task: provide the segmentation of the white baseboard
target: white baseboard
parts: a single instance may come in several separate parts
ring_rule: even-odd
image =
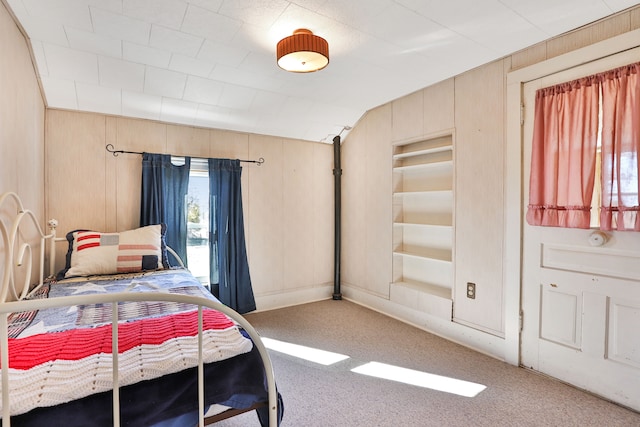
[[[323,300],[332,298],[333,290],[333,284],[326,284],[315,286],[265,295],[255,295],[257,311],[265,311],[297,305]]]
[[[341,291],[344,299],[366,307],[428,332],[500,360],[505,360],[505,340],[494,335],[438,317],[430,315],[367,292],[359,288],[342,284]],[[333,284],[325,284],[311,287],[256,296],[257,312],[265,311],[324,300],[333,298]]]
[[[409,324],[443,338],[500,360],[505,361],[505,340],[494,335],[438,317],[430,315],[375,295],[370,294],[359,288],[342,284],[343,298]]]

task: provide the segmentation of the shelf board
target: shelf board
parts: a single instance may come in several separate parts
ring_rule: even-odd
[[[412,289],[442,298],[448,300],[452,300],[452,292],[451,288],[441,286],[425,282],[403,281],[399,281],[397,282],[393,282],[394,285],[408,288]]]
[[[442,168],[440,169],[449,168],[453,168],[453,160],[447,160],[445,161],[434,162],[428,163],[424,163],[412,165],[394,167],[393,170],[396,172],[405,172],[425,170],[431,169]]]
[[[452,263],[451,250],[438,249],[430,248],[426,248],[420,253],[414,252],[410,252],[399,250],[394,251],[393,254],[401,256],[410,257],[421,260],[432,261],[450,264]]]
[[[394,154],[392,159],[398,160],[396,159],[408,158],[423,155],[445,152],[454,150],[452,145],[447,145],[445,146],[437,147],[426,149],[407,152]]]
[[[398,197],[407,196],[437,196],[439,195],[444,196],[453,195],[453,189],[439,189],[441,190],[436,190],[414,191],[406,191],[394,192],[392,196],[400,196]]]
[[[434,228],[452,230],[453,226],[452,225],[438,224],[415,223],[398,222],[394,222],[393,224],[394,226],[407,227],[416,227],[428,229],[429,228]]]

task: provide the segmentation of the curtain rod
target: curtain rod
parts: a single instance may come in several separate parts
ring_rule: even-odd
[[[117,157],[119,153],[134,154],[138,154],[142,156],[143,152],[130,151],[122,150],[115,150],[115,147],[111,144],[107,144],[105,147],[106,151],[110,152],[115,157]],[[265,162],[264,158],[261,157],[257,160],[245,160],[237,159],[241,162],[254,163],[258,165],[259,166]]]

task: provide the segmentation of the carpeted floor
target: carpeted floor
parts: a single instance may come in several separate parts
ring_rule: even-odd
[[[283,397],[285,408],[282,427],[331,427],[372,426],[397,427],[424,426],[640,426],[640,414],[621,407],[544,376],[499,361],[448,341],[348,301],[328,300],[265,312],[249,314],[247,318],[262,336],[348,355],[348,359],[330,366],[324,366],[270,350],[278,387]],[[351,368],[374,361],[480,384],[487,387],[473,398],[371,377],[352,372]],[[259,426],[256,415],[250,413],[219,423],[218,427],[242,427]]]

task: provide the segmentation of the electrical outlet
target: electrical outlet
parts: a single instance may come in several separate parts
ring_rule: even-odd
[[[471,299],[475,299],[476,293],[476,284],[471,282],[467,282],[467,297]]]

